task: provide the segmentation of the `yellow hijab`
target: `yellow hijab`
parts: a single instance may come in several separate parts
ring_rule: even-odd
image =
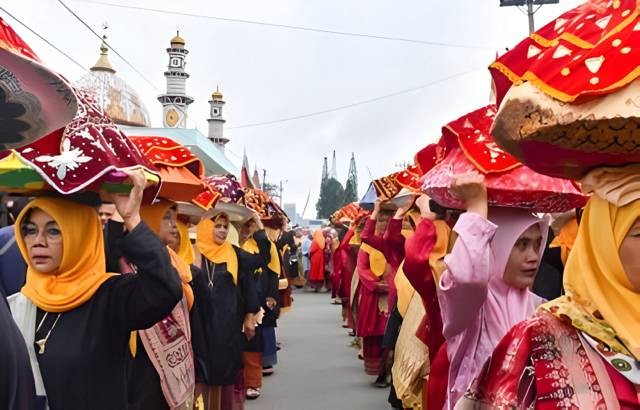
[[[227,270],[232,276],[233,281],[237,286],[238,268],[238,260],[237,255],[231,243],[227,241],[220,245],[216,244],[213,238],[215,222],[211,219],[204,219],[197,225],[196,234],[196,245],[201,254],[206,258],[215,264],[226,263]],[[225,214],[218,214],[213,218],[216,219]]]
[[[569,254],[575,242],[578,231],[578,227],[577,218],[575,217],[566,222],[560,230],[559,234],[553,240],[550,245],[550,248],[561,247],[561,259],[564,265],[566,265]]]
[[[607,344],[615,351],[633,356],[640,360],[640,314],[637,309],[640,304],[640,294],[636,293],[628,279],[619,257],[619,248],[630,228],[640,215],[640,199],[622,207],[618,207],[597,196],[592,196],[585,209],[574,246],[569,256],[564,272],[564,283],[566,295],[541,306],[557,316],[570,318],[574,327],[581,330]]]
[[[279,256],[276,245],[270,240],[270,261],[267,266],[272,271],[279,275],[281,267],[280,263]],[[249,237],[242,246],[242,249],[250,253],[257,254],[259,253],[259,248],[256,241],[253,237]]]
[[[376,249],[365,243],[362,243],[360,249],[369,255],[370,269],[377,277],[381,277],[385,273],[387,266],[387,261],[383,253]]]
[[[190,265],[195,262],[195,253],[192,245],[190,239],[188,227],[184,222],[178,220],[177,225],[180,238],[180,245],[177,253],[186,263]]]
[[[42,310],[53,313],[64,312],[77,308],[89,300],[106,280],[115,274],[106,272],[103,234],[100,221],[94,208],[57,198],[37,198],[29,203],[18,216],[15,226],[15,236],[22,255],[28,265],[25,284],[21,292]],[[27,213],[37,207],[51,216],[57,223],[61,229],[63,245],[63,257],[57,274],[46,274],[38,272],[31,264],[20,228]]]
[[[154,233],[159,234],[161,224],[168,209],[176,205],[174,202],[162,199],[160,202],[152,205],[142,205],[140,211],[141,218],[149,227]],[[194,296],[193,290],[189,284],[192,280],[191,270],[189,264],[172,249],[167,246],[167,250],[170,256],[172,265],[178,273],[181,279],[183,289],[183,293],[187,301],[189,309],[193,308]],[[188,241],[188,233],[187,238]]]

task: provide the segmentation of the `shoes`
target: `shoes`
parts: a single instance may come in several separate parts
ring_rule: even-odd
[[[374,386],[380,388],[386,388],[390,386],[390,383],[387,379],[386,375],[380,375],[376,380],[374,383]]]
[[[348,334],[349,336],[353,337],[357,336],[356,335],[355,331],[351,330]],[[358,344],[359,346],[359,343]]]
[[[364,357],[362,353],[358,353],[358,359],[360,360],[364,360]]]
[[[270,367],[263,367],[262,372],[263,376],[269,376],[273,374],[274,373],[274,369],[271,365]]]
[[[331,304],[336,305],[342,305],[342,301],[337,298],[333,298],[335,299],[332,299]]]
[[[260,395],[261,393],[260,388],[248,388],[246,391],[246,399],[249,400],[253,400],[257,399]]]

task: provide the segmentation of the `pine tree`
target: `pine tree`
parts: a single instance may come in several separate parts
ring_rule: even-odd
[[[317,215],[318,218],[327,219],[336,211],[344,205],[345,191],[340,182],[333,178],[329,178],[322,183],[318,201],[316,205]]]

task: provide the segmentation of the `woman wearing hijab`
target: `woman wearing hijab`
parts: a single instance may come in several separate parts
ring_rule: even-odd
[[[130,262],[137,266],[137,275],[120,275],[105,273],[105,257],[101,224],[94,208],[58,198],[38,198],[30,202],[21,213],[16,224],[16,235],[21,252],[28,264],[26,285],[9,299],[13,314],[27,344],[35,380],[37,395],[46,396],[49,409],[127,409],[127,388],[126,369],[131,331],[148,328],[167,316],[183,296],[180,280],[171,265],[169,254],[161,241],[141,220],[139,212],[145,177],[137,173],[131,175],[134,186],[129,196],[114,196],[114,201],[128,232],[119,243],[120,249]]]
[[[260,325],[256,329],[256,336],[251,339],[247,339],[245,343],[244,360],[244,378],[246,390],[246,397],[251,400],[259,397],[261,393],[263,373],[263,354],[265,350],[265,338],[273,338],[271,344],[275,347],[275,334],[274,330],[279,310],[277,301],[279,297],[278,282],[279,261],[276,247],[274,243],[270,241],[258,216],[245,223],[240,231],[240,240],[243,250],[255,255],[260,255],[262,262],[258,268],[254,271],[252,276],[258,292],[258,299],[264,313]]]
[[[313,234],[311,246],[309,252],[311,264],[311,268],[309,274],[309,280],[311,288],[317,293],[323,286],[325,282],[325,255],[326,241],[323,229],[317,229]]]
[[[439,300],[443,321],[443,334],[447,342],[447,352],[450,364],[449,370],[447,407],[452,408],[465,393],[496,345],[512,326],[532,316],[542,299],[530,292],[543,251],[548,225],[525,210],[510,208],[496,208],[488,209],[486,188],[481,175],[469,173],[456,176],[449,190],[466,206],[466,212],[461,215],[454,228],[458,236],[450,254],[445,257],[446,268],[439,282]]]
[[[137,331],[131,348],[132,358],[129,379],[129,409],[190,409],[193,405],[195,382],[194,357],[191,342],[191,329],[189,321],[189,309],[193,306],[194,300],[193,291],[190,284],[192,277],[190,267],[171,247],[180,240],[177,225],[177,212],[175,203],[161,199],[158,203],[151,205],[143,205],[140,212],[142,219],[167,247],[171,262],[182,283],[183,297],[169,315],[148,329]]]
[[[254,282],[251,276],[261,263],[260,255],[252,255],[233,245],[227,240],[230,224],[228,214],[218,213],[210,219],[204,219],[197,225],[197,240],[196,245],[202,256],[201,263],[201,273],[193,277],[195,302],[192,312],[192,321],[193,347],[196,360],[196,405],[200,405],[209,410],[231,410],[242,409],[246,391],[241,386],[243,362],[243,331],[249,340],[255,333],[255,321],[254,316],[259,310],[260,305]]]
[[[491,360],[461,404],[471,407],[484,406],[495,408],[574,408],[635,409],[640,407],[638,395],[640,384],[638,365],[640,357],[640,316],[638,309],[640,302],[640,265],[638,249],[640,245],[640,197],[638,189],[638,165],[592,171],[582,182],[582,189],[594,193],[587,204],[579,226],[577,238],[567,260],[564,275],[566,295],[542,305],[536,316],[515,326],[499,343],[493,353]]]

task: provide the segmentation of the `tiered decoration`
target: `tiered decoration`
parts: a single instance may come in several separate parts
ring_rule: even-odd
[[[619,165],[640,161],[640,110],[640,66],[640,19],[637,0],[592,0],[564,14],[524,40],[490,66],[496,87],[500,109],[492,132],[498,144],[528,166],[544,174],[561,177],[580,178],[593,168],[605,165]]]
[[[437,144],[446,147],[446,154],[423,178],[423,188],[430,197],[445,207],[463,209],[463,205],[449,193],[449,187],[455,174],[470,172],[478,172],[484,175],[488,193],[489,204],[493,206],[514,207],[529,209],[533,212],[562,212],[585,205],[588,198],[581,194],[571,181],[538,174],[522,164],[498,147],[489,132],[491,125],[496,114],[496,106],[489,105],[466,115],[446,125],[443,129],[442,140]]]
[[[8,171],[12,164],[16,165],[15,171],[22,171],[26,167],[35,171],[44,182],[36,181],[31,178],[21,187],[16,187],[19,183],[12,178],[18,174],[14,172],[0,173],[0,190],[17,191],[29,191],[34,187],[53,189],[64,195],[87,190],[93,191],[128,192],[132,186],[125,171],[143,170],[149,182],[155,183],[145,193],[147,200],[152,200],[158,192],[160,175],[135,146],[97,105],[83,92],[76,90],[78,98],[78,111],[74,119],[63,129],[58,130],[28,145],[1,153],[0,169]],[[16,158],[20,163],[19,167]]]
[[[189,149],[169,138],[154,136],[130,136],[131,140],[151,163],[158,169],[162,183],[158,196],[176,201],[190,202],[205,190],[209,189],[202,179],[204,175],[204,166],[201,160],[192,153]],[[212,193],[204,203],[194,202],[206,211],[214,205],[219,196]]]
[[[360,207],[358,203],[354,202],[346,205],[341,208],[335,212],[330,218],[331,223],[336,224],[344,223],[349,224],[362,218],[369,214],[369,212]]]

